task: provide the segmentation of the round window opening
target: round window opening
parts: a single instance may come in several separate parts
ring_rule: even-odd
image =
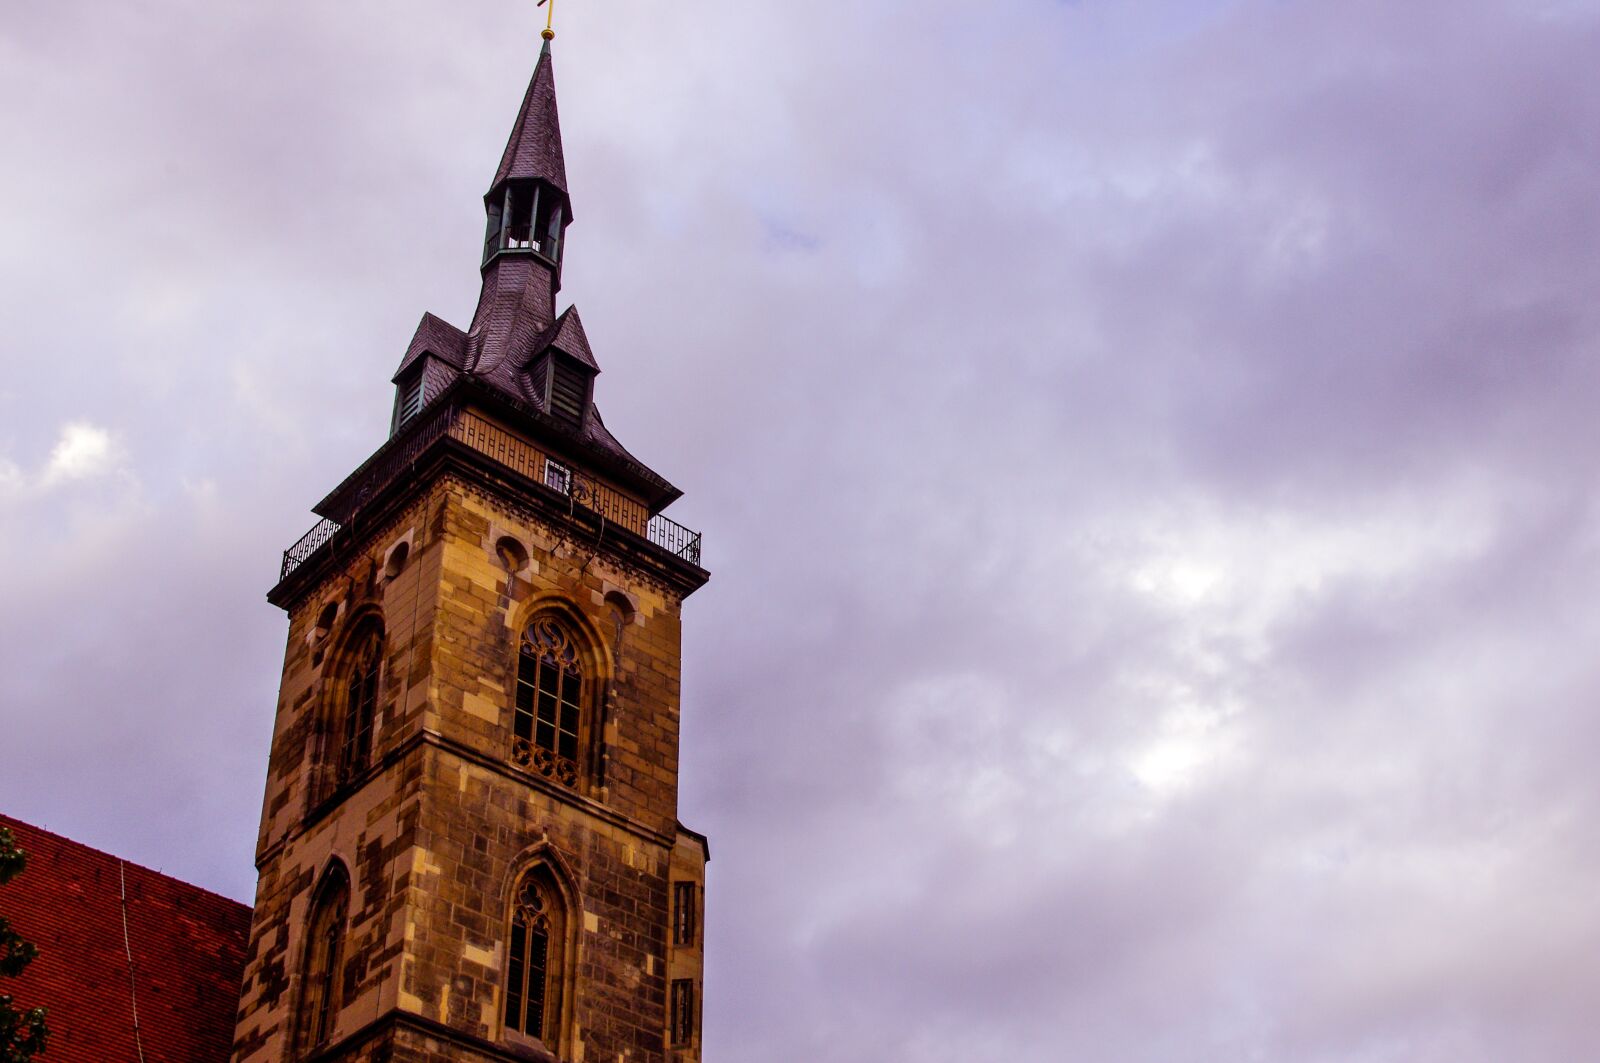
[[[499,539],[494,550],[503,567],[510,573],[514,574],[521,571],[528,564],[528,553],[519,541],[512,537],[506,536]]]

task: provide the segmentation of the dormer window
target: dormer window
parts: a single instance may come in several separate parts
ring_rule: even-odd
[[[485,243],[485,262],[501,251],[533,251],[559,265],[564,214],[562,198],[559,193],[536,182],[520,182],[507,185],[502,196],[488,206],[488,227]]]
[[[548,408],[552,414],[575,425],[580,424],[583,416],[587,382],[584,373],[565,359],[560,357],[551,359],[552,368],[550,382]]]
[[[535,363],[532,375],[533,385],[547,413],[575,428],[582,425],[588,405],[591,374],[573,358],[555,349],[551,349]]]
[[[425,401],[425,387],[423,367],[419,364],[411,374],[401,381],[397,387],[396,404],[392,432],[398,432],[400,428],[421,411]]]

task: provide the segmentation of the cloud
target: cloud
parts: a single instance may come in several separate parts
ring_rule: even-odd
[[[706,1054],[768,1060],[1420,1061],[1561,1063],[1586,1057],[1599,1032],[1585,993],[1600,977],[1596,670],[1600,460],[1592,411],[1600,383],[1597,5],[1496,1],[1001,3],[856,3],[834,10],[713,0],[696,12],[624,0],[563,8],[557,73],[575,211],[562,294],[582,305],[608,428],[688,492],[670,514],[704,531],[713,581],[685,605],[682,819],[711,835]],[[0,493],[29,507],[4,529],[23,563],[0,572],[13,621],[0,635],[0,696],[35,756],[0,781],[6,808],[245,898],[283,621],[259,596],[320,498],[384,438],[393,369],[423,309],[464,324],[476,293],[482,195],[538,45],[532,11],[357,2],[239,8],[156,5],[134,17],[72,2],[6,12],[0,133],[30,164],[0,173],[0,304],[14,358],[0,400]],[[61,203],[95,204],[97,308],[85,313],[81,243],[60,239]]]
[[[48,458],[37,472],[29,474],[12,460],[0,459],[0,497],[16,500],[44,495],[74,484],[104,478],[125,469],[126,457],[115,435],[109,430],[87,421],[71,421],[61,426]]]
[[[20,493],[24,490],[27,478],[23,471],[14,463],[0,458],[0,498],[11,497]]]
[[[66,482],[87,479],[107,474],[114,469],[118,461],[112,435],[106,430],[86,422],[71,422],[64,426],[58,441],[52,450],[49,460],[39,478],[40,486],[47,488]]]

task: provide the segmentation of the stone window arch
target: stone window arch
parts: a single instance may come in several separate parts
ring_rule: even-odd
[[[331,674],[327,697],[325,756],[326,793],[331,795],[361,779],[371,765],[376,721],[382,680],[385,635],[381,619],[370,614],[356,622],[344,643]]]
[[[567,617],[551,609],[534,614],[519,637],[515,689],[513,701],[511,759],[517,765],[575,789],[592,773],[599,664],[590,639]]]
[[[315,892],[307,919],[301,982],[301,997],[296,1026],[297,1057],[305,1057],[327,1043],[333,1032],[342,1006],[344,950],[350,892],[350,878],[342,863],[336,861],[329,866]]]
[[[566,892],[548,862],[539,862],[527,869],[516,881],[508,929],[503,1013],[504,1027],[510,1036],[536,1039],[546,1050],[559,1054],[564,1048],[562,1035],[569,998],[572,952],[571,929],[575,922]]]

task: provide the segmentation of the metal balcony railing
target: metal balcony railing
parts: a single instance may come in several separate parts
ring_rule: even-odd
[[[651,516],[644,505],[605,484],[572,469],[512,433],[470,411],[443,405],[398,448],[388,454],[381,451],[354,473],[364,481],[357,497],[360,504],[379,491],[442,435],[447,435],[517,472],[569,498],[573,504],[641,536],[662,550],[698,566],[701,560],[702,535],[660,514]],[[283,553],[280,583],[330,541],[342,526],[331,519],[323,519]]]
[[[314,554],[332,538],[340,529],[341,525],[329,519],[323,519],[283,553],[280,582]]]
[[[696,565],[700,564],[702,535],[662,515],[658,514],[651,518],[647,526],[646,536],[649,541],[661,548]]]

